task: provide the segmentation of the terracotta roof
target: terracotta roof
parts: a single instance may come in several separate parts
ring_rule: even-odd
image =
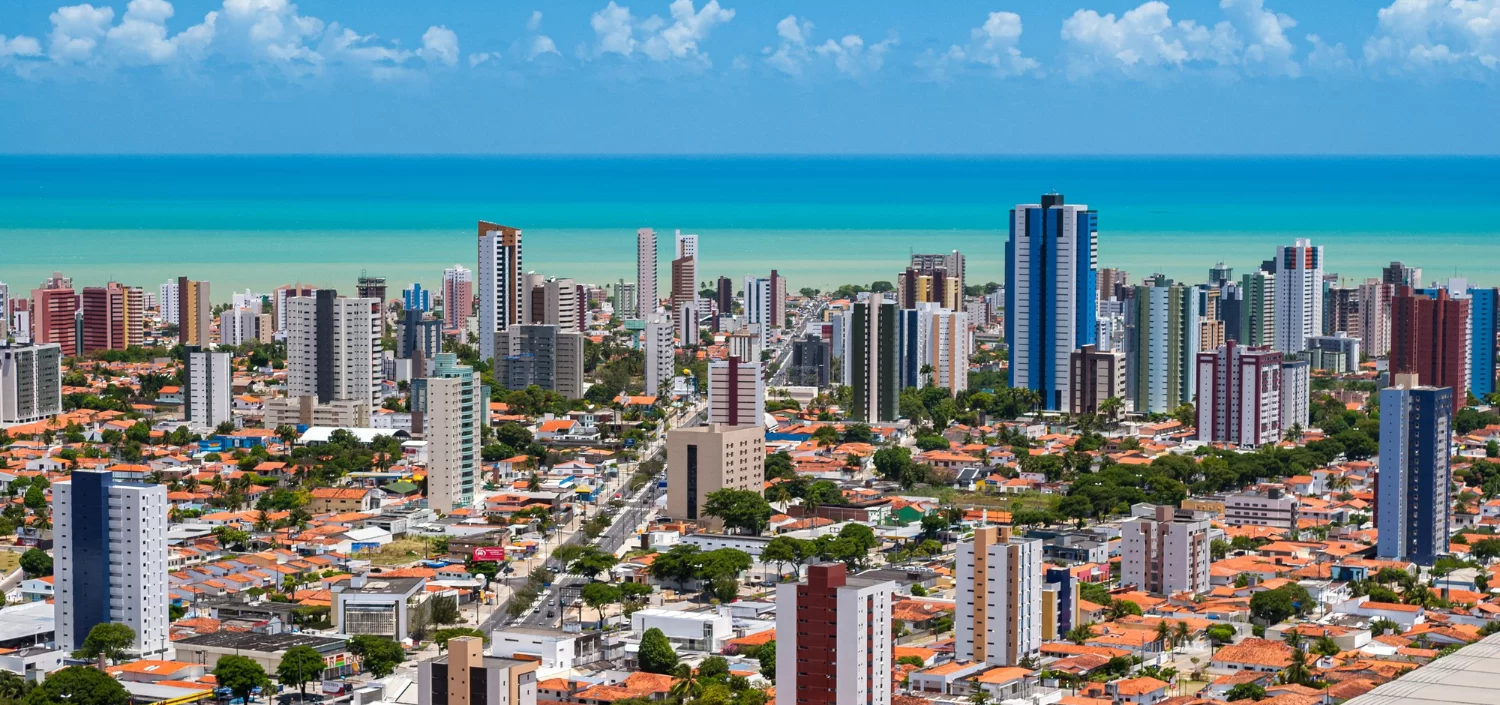
[[[1229,663],[1284,668],[1291,663],[1292,648],[1283,642],[1254,638],[1249,638],[1239,643],[1221,647],[1213,657],[1213,661]]]

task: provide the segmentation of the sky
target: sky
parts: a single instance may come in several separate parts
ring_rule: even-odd
[[[1500,0],[988,0],[754,0],[359,0],[114,0],[68,6],[55,0],[0,1],[0,153],[657,154],[1500,154]]]

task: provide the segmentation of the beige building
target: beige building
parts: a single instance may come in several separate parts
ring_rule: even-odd
[[[419,705],[535,705],[537,701],[537,673],[540,663],[485,655],[483,641],[480,637],[465,636],[450,639],[446,658],[421,662],[419,668],[418,691]]]
[[[718,490],[728,488],[760,492],[763,484],[765,454],[763,425],[755,424],[740,426],[718,424],[670,430],[668,434],[668,490],[667,513],[672,519],[698,522],[702,526],[718,529],[723,522],[703,514],[702,509],[709,494]]]
[[[272,398],[265,402],[263,427],[273,429],[280,425],[296,426],[301,425],[346,428],[370,428],[370,407],[367,403],[351,400],[335,400],[325,404],[318,404],[314,396]]]
[[[956,601],[955,624],[955,659],[1012,667],[1040,650],[1044,626],[1042,590],[1042,541],[1012,535],[1010,527],[983,526],[975,529],[973,540],[959,545],[956,557],[955,586]]]

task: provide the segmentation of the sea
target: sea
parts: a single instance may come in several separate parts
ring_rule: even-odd
[[[1200,282],[1217,262],[1248,272],[1300,237],[1325,247],[1326,270],[1352,282],[1375,276],[1392,259],[1423,268],[1428,281],[1460,275],[1479,285],[1500,285],[1500,158],[1486,157],[904,157],[0,156],[0,280],[23,292],[57,270],[81,286],[113,280],[149,288],[179,275],[212,282],[215,301],[247,288],[260,293],[289,282],[350,289],[360,273],[386,277],[392,294],[413,281],[436,289],[446,266],[476,267],[476,220],[488,220],[523,229],[525,269],[596,284],[635,280],[636,228],[658,231],[661,279],[669,277],[673,232],[699,234],[700,278],[781,272],[793,290],[895,279],[911,253],[963,251],[970,283],[1003,282],[1009,209],[1051,192],[1099,211],[1098,266],[1124,268],[1134,280],[1159,272],[1180,281]]]

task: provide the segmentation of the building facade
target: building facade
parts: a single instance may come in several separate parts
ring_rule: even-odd
[[[843,564],[820,564],[809,566],[806,580],[800,583],[783,583],[778,586],[776,601],[777,670],[776,705],[883,705],[892,702],[892,653],[894,646],[891,609],[896,583],[849,577]]]
[[[722,521],[703,512],[708,495],[721,489],[732,489],[761,492],[764,479],[764,426],[757,423],[733,427],[720,424],[670,429],[668,433],[667,476],[667,514],[675,520],[696,522],[714,530],[722,528]]]
[[[955,584],[955,659],[1004,666],[1016,666],[1023,659],[1038,654],[1042,641],[1041,590],[1044,581],[1042,540],[1012,536],[1010,527],[984,526],[975,529],[973,540],[958,545]]]
[[[178,316],[178,338],[183,345],[208,345],[212,318],[212,306],[209,282],[191,280],[184,276],[178,277],[176,288]]]
[[[1137,287],[1126,312],[1127,396],[1137,413],[1169,413],[1192,400],[1195,389],[1196,361],[1200,339],[1198,301],[1195,288],[1189,288],[1158,275],[1145,285]]]
[[[794,386],[810,386],[824,389],[830,385],[831,363],[831,344],[816,334],[808,334],[792,342],[792,354],[787,376],[787,384]]]
[[[479,342],[481,359],[492,361],[495,356],[495,333],[524,322],[522,235],[521,229],[478,221],[478,260],[476,294],[479,300]]]
[[[1096,343],[1098,215],[1084,205],[1065,205],[1062,194],[1044,194],[1040,204],[1018,205],[1011,211],[1009,238],[1006,245],[1006,278],[1005,339],[1010,345],[1010,386],[1040,391],[1042,409],[1062,410],[1069,400],[1068,367],[1070,354],[1080,346]]]
[[[634,311],[636,317],[645,318],[656,310],[660,303],[657,292],[658,272],[658,256],[656,232],[650,228],[640,228],[637,233],[637,278],[636,282],[637,304]]]
[[[63,356],[60,344],[11,343],[0,339],[0,427],[31,423],[51,417],[62,411],[61,379],[61,363]]]
[[[459,364],[456,355],[442,352],[434,358],[434,369],[430,376],[413,380],[411,384],[411,406],[413,414],[413,432],[428,442],[427,497],[429,507],[445,513],[472,504],[480,456],[480,430],[489,396],[471,367]]]
[[[645,390],[648,395],[659,395],[670,385],[674,375],[674,367],[675,355],[673,343],[674,332],[671,315],[662,311],[653,311],[646,316],[645,321],[643,346],[645,367]]]
[[[54,343],[58,345],[63,355],[71,357],[79,354],[77,315],[81,305],[80,298],[72,288],[71,280],[55,274],[43,283],[43,287],[32,291],[30,309],[31,331],[30,342],[41,344]]]
[[[287,384],[289,397],[314,397],[320,405],[339,400],[350,400],[373,407],[377,404],[381,378],[382,325],[378,299],[340,297],[334,289],[323,289],[308,297],[295,297],[287,300]]]
[[[466,319],[473,314],[474,304],[474,279],[472,271],[461,265],[456,264],[444,270],[441,295],[443,330],[457,332],[464,327]]]
[[[708,423],[732,426],[763,424],[765,405],[765,390],[761,363],[757,361],[746,361],[731,355],[727,360],[711,362],[708,367]]]
[[[1389,368],[1393,374],[1415,373],[1419,385],[1450,388],[1452,392],[1450,399],[1456,413],[1464,406],[1468,389],[1469,335],[1470,300],[1451,297],[1447,289],[1436,289],[1430,297],[1402,286],[1392,300],[1391,352]]]
[[[519,325],[495,334],[497,355],[495,371],[496,382],[511,390],[522,390],[532,385],[561,394],[570,399],[582,398],[584,391],[583,367],[584,361],[584,335],[575,330],[566,330],[554,325]]]
[[[853,394],[848,417],[867,423],[894,421],[897,417],[900,388],[897,358],[896,303],[884,301],[881,294],[871,294],[868,299],[853,304],[848,316],[848,353],[843,362]]]
[[[139,656],[164,655],[169,648],[168,572],[167,561],[167,491],[164,485],[118,482],[109,471],[76,469],[68,479],[52,485],[55,569],[56,640],[58,647],[69,652],[80,648],[92,627],[105,623],[126,624],[137,637],[131,651]]]
[[[1197,357],[1197,431],[1199,440],[1251,449],[1281,441],[1281,353],[1265,348],[1247,348],[1231,341],[1214,351],[1199,353]]]
[[[537,672],[541,664],[536,661],[501,658],[485,654],[483,637],[453,637],[448,641],[446,657],[420,662],[418,669],[418,705],[537,705]]]
[[[1170,596],[1180,593],[1204,593],[1211,589],[1209,581],[1210,547],[1208,514],[1178,510],[1170,506],[1146,506],[1152,514],[1129,519],[1122,525],[1122,583],[1150,593]]]
[[[1076,415],[1100,413],[1100,405],[1108,398],[1119,398],[1122,402],[1126,396],[1126,355],[1121,352],[1104,352],[1096,350],[1096,345],[1083,345],[1070,356],[1069,374],[1070,378],[1069,385],[1070,401],[1068,408],[1069,413]]]
[[[182,388],[184,419],[194,426],[215,427],[222,423],[233,419],[231,402],[232,396],[232,353],[207,351],[197,346],[185,346]]]
[[[1439,556],[1449,554],[1450,502],[1451,425],[1454,412],[1453,389],[1423,386],[1414,375],[1397,375],[1392,386],[1381,390],[1379,471],[1377,477],[1375,523],[1378,530],[1377,553],[1379,557],[1410,561],[1423,565],[1432,565]]]
[[[1306,338],[1323,334],[1324,292],[1322,246],[1313,246],[1309,239],[1297,239],[1292,247],[1278,247],[1276,263],[1274,349],[1285,354],[1296,354],[1306,349]]]

